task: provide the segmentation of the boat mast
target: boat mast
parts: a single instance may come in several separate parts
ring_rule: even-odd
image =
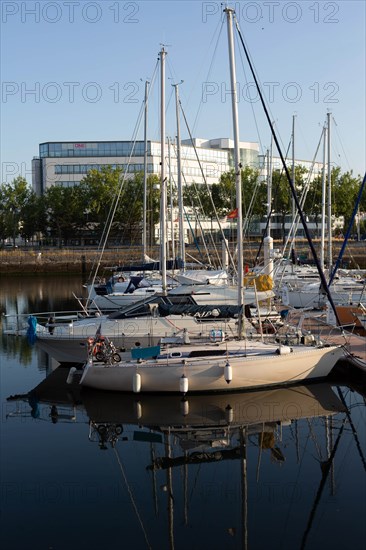
[[[294,113],[292,121],[292,178],[293,186],[296,190],[295,181],[295,119],[296,115]],[[292,250],[295,254],[295,244],[296,238],[295,225],[296,209],[296,205],[294,197],[292,197],[292,232],[293,230],[292,239],[292,243],[290,249],[290,253]],[[292,264],[292,269],[294,267]]]
[[[273,170],[272,166],[273,162],[273,136],[271,135],[270,149],[267,152],[267,221],[268,219],[267,228],[267,237],[271,237],[272,221],[271,223],[272,205],[272,174]]]
[[[227,25],[230,69],[231,87],[232,109],[234,144],[234,167],[236,187],[237,225],[238,277],[238,306],[242,307],[244,302],[243,297],[243,285],[244,281],[243,260],[243,242],[242,219],[242,201],[241,178],[241,166],[240,159],[239,136],[238,112],[237,103],[237,91],[233,31],[232,27],[233,23],[233,14],[236,12],[231,8],[225,8],[224,11],[227,16]],[[238,329],[240,338],[242,334],[242,319],[240,316]]]
[[[264,269],[266,274],[273,278],[274,263],[273,262],[273,239],[271,236],[271,224],[272,202],[272,175],[273,153],[273,136],[271,136],[271,141],[270,148],[267,153],[267,234],[263,241]]]
[[[175,243],[174,226],[173,205],[174,207],[173,194],[172,169],[171,166],[171,140],[169,136],[167,140],[168,144],[168,152],[169,174],[170,197],[170,213],[171,241],[171,245],[172,259],[174,263],[175,257]]]
[[[145,99],[144,122],[144,176],[143,199],[143,224],[142,247],[142,252],[143,254],[142,259],[142,263],[146,262],[147,248],[147,231],[146,224],[147,202],[147,121],[148,107],[147,103],[148,99],[148,89],[149,83],[147,80],[145,83]]]
[[[328,149],[328,269],[330,274],[332,270],[332,211],[331,178],[331,150],[330,152],[331,144],[331,132],[330,130],[331,114],[329,111],[327,114],[327,121],[328,137],[327,141]]]
[[[167,283],[166,260],[167,255],[166,246],[166,208],[167,200],[165,168],[165,60],[166,52],[163,46],[160,52],[161,74],[161,133],[161,196],[160,211],[161,215],[160,226],[160,237],[161,245],[160,243],[161,252],[160,256],[162,280],[162,289],[163,295],[167,290]]]
[[[184,215],[183,206],[182,173],[181,166],[181,149],[180,126],[180,111],[179,104],[180,106],[179,91],[179,84],[172,84],[175,89],[176,113],[177,135],[177,180],[178,190],[179,230],[179,257],[182,262],[182,267],[184,271],[185,263],[185,243],[184,228],[183,219]]]
[[[324,271],[325,261],[325,256],[324,252],[325,244],[325,227],[326,217],[325,213],[326,209],[326,150],[327,132],[326,125],[324,125],[323,130],[323,159],[322,182],[322,199],[321,222],[321,236],[320,259],[320,263],[322,271]]]

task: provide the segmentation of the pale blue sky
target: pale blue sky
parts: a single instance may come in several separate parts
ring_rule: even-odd
[[[143,96],[144,80],[152,75],[161,43],[167,44],[167,79],[167,101],[170,97],[170,82],[184,81],[180,88],[182,103],[195,137],[232,137],[230,98],[224,92],[229,86],[226,22],[219,35],[222,8],[220,2],[81,1],[2,2],[1,55],[2,101],[1,108],[2,182],[21,174],[30,181],[31,158],[38,154],[38,143],[46,141],[129,140],[133,133]],[[292,116],[296,112],[296,157],[304,159],[312,159],[327,111],[331,110],[337,125],[333,127],[332,161],[345,171],[351,169],[362,175],[365,168],[365,2],[361,1],[238,2],[229,4],[236,9],[241,28],[265,92],[282,141],[287,146],[291,135]],[[237,55],[237,77],[240,88],[240,137],[242,141],[259,141],[265,149],[269,143],[269,131],[259,104],[248,101],[246,94],[252,81],[246,64],[244,72],[238,50]],[[159,139],[158,106],[158,86],[154,87],[150,108],[149,139]],[[172,137],[176,134],[173,98],[167,110],[167,132]],[[182,138],[188,137],[182,123]]]

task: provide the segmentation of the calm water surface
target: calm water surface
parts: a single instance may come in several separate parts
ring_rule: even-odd
[[[365,549],[366,484],[365,379],[301,386],[290,389],[208,396],[189,396],[185,402],[178,396],[135,396],[87,391],[65,384],[68,368],[55,369],[58,364],[34,345],[30,346],[25,340],[2,335],[0,383],[2,411],[1,437],[1,547],[5,550],[43,549],[64,550],[137,549],[272,549]],[[77,277],[47,277],[26,279],[1,278],[0,307],[3,313],[75,309],[72,293],[81,294],[81,280]]]

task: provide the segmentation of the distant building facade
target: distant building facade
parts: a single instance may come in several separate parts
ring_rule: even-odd
[[[105,166],[127,170],[128,174],[144,171],[144,141],[138,141],[134,143],[130,141],[89,142],[47,142],[39,145],[39,156],[34,158],[32,162],[32,186],[37,195],[41,195],[50,187],[54,185],[61,185],[67,187],[77,185],[87,174],[92,169],[99,169]],[[209,185],[219,181],[221,174],[233,168],[233,140],[223,138],[208,140],[195,138],[193,146],[190,140],[182,141],[181,150],[183,182],[187,184],[195,183],[202,183],[206,180]],[[160,175],[161,167],[160,142],[154,141],[147,141],[147,173]],[[257,143],[240,142],[240,154],[242,164],[259,168],[259,147]],[[177,182],[177,163],[176,144],[171,141],[166,149],[166,161],[167,171],[173,180]]]

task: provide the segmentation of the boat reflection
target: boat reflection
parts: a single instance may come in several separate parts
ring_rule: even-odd
[[[253,501],[253,489],[261,491],[268,486],[268,479],[277,488],[281,482],[285,488],[289,486],[288,477],[281,478],[281,472],[297,476],[303,466],[303,454],[310,440],[313,445],[303,478],[306,488],[314,479],[319,488],[314,498],[301,503],[301,513],[297,528],[297,547],[306,547],[323,489],[329,479],[339,441],[349,414],[340,390],[325,382],[260,391],[191,395],[186,400],[178,395],[123,394],[82,388],[75,382],[67,384],[69,369],[60,367],[28,394],[17,397],[26,403],[28,414],[52,422],[82,422],[91,443],[104,452],[108,467],[114,469],[113,478],[120,483],[150,547],[163,547],[161,530],[157,532],[145,519],[153,514],[158,524],[168,531],[167,547],[174,549],[179,541],[205,540],[212,547],[248,548],[250,539],[264,537],[250,512],[268,514],[267,503]],[[225,495],[231,482],[235,492],[234,503],[229,500],[232,517],[226,509],[217,516],[221,493]],[[220,527],[204,523],[197,527],[197,506],[206,508]],[[295,489],[306,496],[306,489],[299,484]],[[321,467],[313,472],[314,457]],[[141,479],[141,491],[136,490],[136,479]],[[273,463],[284,467],[273,473]],[[277,512],[282,519],[284,511],[279,504]],[[161,506],[168,509],[161,517]],[[209,490],[210,500],[204,497]],[[319,458],[313,456],[315,448]],[[275,521],[267,516],[267,522]],[[227,542],[232,538],[234,546]]]
[[[83,389],[81,399],[91,423],[98,425],[112,425],[134,424],[141,428],[163,432],[176,433],[182,441],[187,441],[183,445],[185,449],[201,444],[204,432],[217,431],[217,435],[228,432],[232,433],[234,428],[246,427],[250,433],[259,433],[266,430],[273,431],[273,427],[281,423],[289,423],[300,418],[311,418],[331,415],[346,410],[328,383],[317,383],[306,386],[305,385],[261,391],[192,395],[183,399],[178,395],[132,395]],[[212,437],[206,439],[211,442]]]
[[[169,546],[173,550],[179,536],[186,536],[182,531],[181,522],[176,522],[174,516],[177,505],[184,509],[184,525],[188,527],[189,491],[189,467],[196,468],[195,476],[202,466],[234,461],[240,465],[240,477],[236,468],[236,486],[240,491],[239,507],[240,517],[238,527],[227,527],[227,534],[238,538],[237,543],[243,549],[248,549],[249,525],[248,496],[250,483],[247,462],[253,448],[258,451],[256,477],[258,482],[261,462],[265,453],[269,454],[270,462],[283,463],[286,459],[285,430],[290,430],[301,419],[310,422],[322,419],[329,430],[329,418],[336,414],[348,411],[327,382],[310,385],[243,393],[194,395],[185,400],[174,394],[170,396],[134,395],[86,390],[82,390],[82,400],[90,421],[89,441],[98,443],[100,449],[114,452],[126,485],[128,485],[123,466],[123,444],[142,442],[150,446],[149,460],[145,467],[152,474],[154,500],[157,512],[158,493],[157,488],[157,477],[164,470],[166,477],[163,489],[167,493]],[[301,547],[305,548],[315,514],[317,501],[311,507],[309,520],[304,525]],[[336,451],[328,449],[321,477],[321,488],[325,483]],[[176,489],[179,478],[183,480],[183,487],[177,497]],[[135,505],[134,498],[131,492],[131,504]]]

